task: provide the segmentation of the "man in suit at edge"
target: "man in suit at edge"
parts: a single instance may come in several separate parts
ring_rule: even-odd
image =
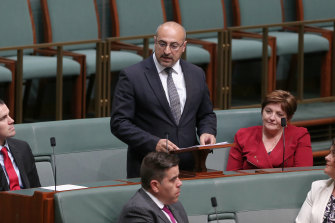
[[[187,223],[188,221],[187,215],[182,205],[178,200],[182,183],[179,177],[179,166],[178,168],[179,159],[176,155],[163,152],[150,152],[143,160],[140,171],[142,188],[137,191],[124,207],[119,217],[118,223],[144,222],[167,223]]]
[[[0,171],[0,191],[17,190],[36,187],[40,187],[40,183],[35,164],[34,158],[31,150],[29,146],[26,142],[16,139],[9,138],[16,134],[14,126],[14,121],[9,115],[9,110],[4,101],[0,99],[0,141],[1,145],[0,149],[0,162],[1,166]]]
[[[139,177],[139,171],[142,159],[151,151],[166,152],[198,144],[196,134],[198,134],[201,145],[216,143],[216,116],[213,109],[205,79],[205,74],[202,69],[180,58],[186,47],[186,32],[182,26],[174,22],[167,22],[158,26],[154,39],[155,45],[153,55],[139,63],[129,67],[120,72],[119,79],[114,95],[111,118],[111,132],[117,137],[128,145],[127,160],[127,178]],[[179,166],[181,170],[193,170],[195,163],[191,152],[179,154],[180,162]],[[178,94],[169,95],[171,91],[171,74],[173,79],[172,86]]]

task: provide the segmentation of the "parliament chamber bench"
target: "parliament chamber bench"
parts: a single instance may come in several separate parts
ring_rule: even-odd
[[[15,124],[17,135],[14,137],[20,139],[27,141],[32,148],[41,182],[42,186],[54,185],[53,167],[56,162],[57,184],[74,184],[86,182],[94,182],[115,179],[122,179],[126,178],[126,163],[127,145],[110,133],[110,118],[92,118],[90,119],[81,119],[21,124]],[[250,108],[246,109],[216,110],[218,123],[217,142],[227,141],[233,142],[235,133],[241,128],[257,125],[261,125],[261,112],[260,108]],[[300,109],[301,105],[293,118],[293,124],[309,120],[311,122],[318,119],[334,118],[334,109],[313,111],[316,107],[311,106],[308,108]],[[218,170],[225,170],[229,152],[229,148],[223,148],[221,149],[215,149],[208,156],[206,163],[207,168]],[[330,148],[331,140],[323,142],[312,143],[312,147],[313,151],[320,148],[326,151]],[[53,149],[50,144],[50,137],[55,137],[56,143],[53,157]]]
[[[270,222],[274,223],[293,222],[308,192],[313,181],[328,178],[321,170],[296,170],[287,172],[259,173],[228,171],[221,177],[202,179],[192,179],[184,180],[179,199],[183,204],[191,223],[217,222],[215,211],[211,204],[211,198],[216,196],[217,202],[217,215],[221,223],[255,223]],[[123,206],[140,187],[140,184],[134,185],[98,187],[72,191],[58,192],[54,196],[55,223],[61,223],[91,222],[100,223],[111,223],[116,222]]]

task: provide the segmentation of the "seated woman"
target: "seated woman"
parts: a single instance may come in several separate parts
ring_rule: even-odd
[[[231,148],[228,159],[227,170],[255,169],[274,168],[282,167],[283,163],[283,128],[281,125],[281,119],[286,118],[289,122],[292,118],[297,108],[297,103],[295,97],[288,92],[281,90],[275,90],[267,95],[262,105],[261,113],[263,125],[240,129],[236,134],[234,140],[235,146]],[[306,128],[298,127],[292,125],[288,125],[285,129],[285,150],[284,167],[313,166],[313,159],[311,145],[310,136]]]
[[[326,223],[335,222],[335,189],[334,185],[335,175],[335,139],[333,139],[332,145],[330,149],[330,153],[325,157],[326,161],[326,166],[324,172],[331,178],[327,180],[322,180],[316,181],[312,183],[311,189],[308,193],[305,201],[296,219],[296,223]]]

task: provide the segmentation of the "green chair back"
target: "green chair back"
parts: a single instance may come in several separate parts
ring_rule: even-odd
[[[42,0],[42,6],[44,10],[44,15],[48,25],[46,26],[47,30],[46,34],[46,38],[48,42],[63,42],[72,41],[89,40],[98,39],[100,35],[98,15],[97,14],[97,8],[95,0]],[[72,45],[64,47],[64,49],[69,50],[84,49],[91,48],[95,48],[95,44],[85,44],[83,45]]]
[[[30,45],[34,44],[33,22],[30,8],[29,1],[15,0],[2,0],[0,10],[0,27],[1,33],[0,44],[0,48],[3,47],[15,46],[24,45]],[[13,50],[14,51],[0,51],[0,56],[12,56],[16,55],[17,51]],[[33,51],[30,49],[23,52],[27,54]]]
[[[181,22],[185,29],[189,31],[195,30],[218,29],[225,27],[225,13],[224,4],[223,0],[212,0],[208,1],[198,0],[174,0],[175,4],[179,4]],[[206,33],[202,34],[197,34],[188,36],[188,37],[199,38],[206,38],[217,37],[217,33]]]

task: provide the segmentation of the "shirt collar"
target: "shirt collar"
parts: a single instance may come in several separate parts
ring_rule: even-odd
[[[160,209],[163,209],[164,205],[164,204],[153,195],[148,191],[143,188],[142,188],[148,195],[157,205]]]
[[[0,150],[1,149],[4,147],[6,147],[8,149],[6,150],[10,152],[9,146],[7,141],[6,139],[4,146],[1,146]]]
[[[160,64],[159,63],[157,60],[155,53],[153,53],[153,59],[157,70],[160,75],[161,71],[162,73],[163,71],[166,67],[165,67]],[[180,60],[179,60],[173,65],[175,66],[172,66],[174,72],[178,74],[182,72],[181,71]]]

